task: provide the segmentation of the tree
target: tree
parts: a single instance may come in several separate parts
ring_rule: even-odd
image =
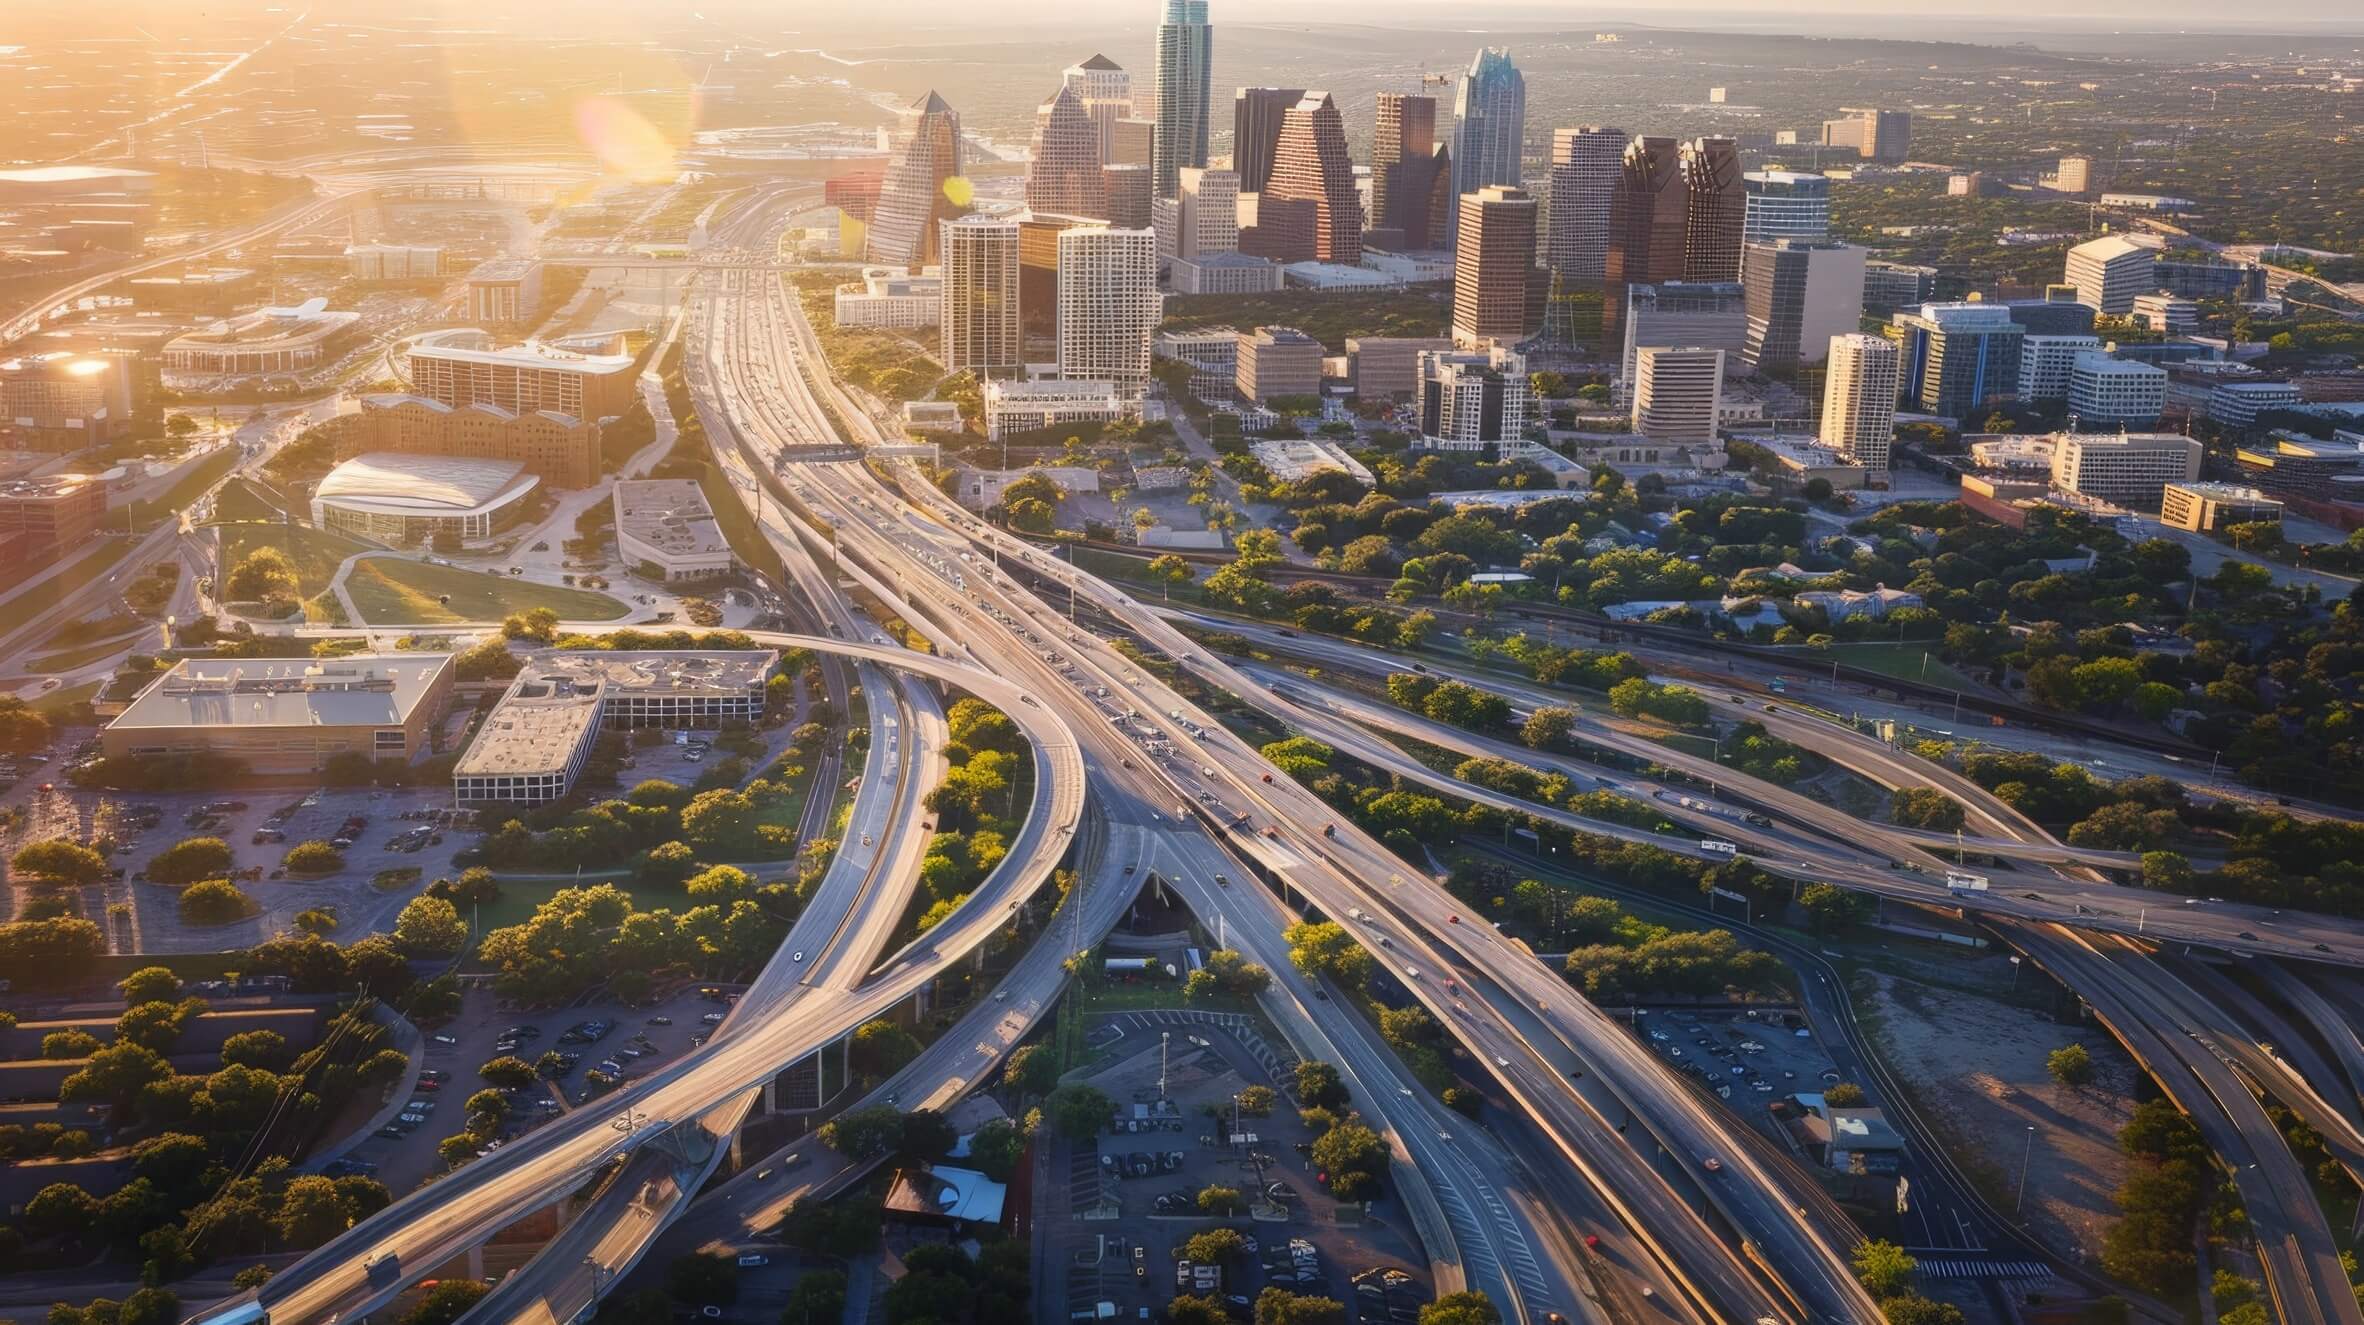
[[[1889,1325],[1963,1325],[1966,1317],[1960,1308],[1915,1294],[1906,1294],[1880,1299],[1878,1306]]]
[[[292,1056],[286,1038],[277,1031],[262,1029],[232,1035],[224,1041],[220,1056],[224,1064],[236,1064],[274,1071],[284,1070]]]
[[[98,1214],[99,1201],[77,1185],[60,1182],[42,1187],[25,1206],[23,1224],[25,1232],[35,1238],[63,1237],[78,1238],[88,1231]]]
[[[1577,715],[1574,709],[1555,706],[1543,706],[1534,709],[1522,727],[1521,739],[1524,744],[1533,749],[1550,751],[1564,748],[1576,725]]]
[[[1965,811],[1961,803],[1943,791],[1927,787],[1908,787],[1897,790],[1892,797],[1890,817],[1893,822],[1900,825],[1950,833],[1964,827]]]
[[[1060,1072],[1059,1061],[1054,1051],[1047,1044],[1022,1045],[1010,1054],[1005,1065],[1005,1079],[1032,1093],[1045,1093],[1056,1086]]]
[[[1276,1287],[1266,1287],[1255,1301],[1253,1325],[1344,1325],[1345,1309],[1343,1304],[1331,1298],[1298,1294]]]
[[[1042,1109],[1044,1119],[1061,1135],[1077,1141],[1091,1140],[1107,1124],[1114,1106],[1113,1101],[1096,1087],[1079,1083],[1058,1086],[1043,1100]]]
[[[193,925],[213,925],[228,924],[255,914],[260,908],[244,891],[226,879],[208,879],[187,886],[179,895],[177,908],[183,921]]]
[[[117,984],[128,1007],[151,1002],[177,1000],[180,994],[181,983],[177,975],[169,968],[161,966],[149,966],[136,971]]]
[[[353,1213],[333,1179],[318,1175],[306,1175],[292,1179],[282,1191],[272,1218],[275,1230],[284,1242],[295,1247],[317,1246],[340,1234],[353,1223]]]
[[[490,1291],[487,1285],[472,1279],[452,1279],[439,1282],[416,1307],[402,1317],[399,1325],[452,1325]]]
[[[829,1269],[808,1269],[800,1274],[780,1316],[781,1325],[839,1325],[843,1318],[846,1306],[847,1281],[843,1272]]]
[[[1202,1264],[1225,1264],[1245,1253],[1245,1236],[1237,1230],[1230,1228],[1215,1228],[1196,1234],[1184,1243],[1182,1251],[1183,1258]],[[1205,1193],[1201,1192],[1201,1206],[1205,1209]]]
[[[284,854],[282,864],[287,871],[296,874],[326,874],[341,870],[345,864],[344,856],[326,840],[312,840],[298,844]]]
[[[1010,1180],[1024,1154],[1029,1139],[1017,1124],[1006,1118],[995,1118],[982,1123],[972,1135],[969,1144],[970,1162],[994,1181],[1005,1182]]]
[[[1374,1131],[1358,1122],[1348,1122],[1331,1129],[1314,1142],[1312,1156],[1314,1163],[1329,1174],[1329,1186],[1334,1196],[1343,1201],[1368,1200],[1378,1195],[1379,1177],[1385,1170],[1390,1156],[1386,1142]]]
[[[40,920],[18,920],[0,924],[0,970],[6,970],[17,986],[24,989],[52,989],[76,985],[88,977],[94,963],[106,953],[106,938],[96,922],[77,916],[59,916]]]
[[[182,886],[202,880],[227,877],[233,868],[234,860],[230,847],[219,837],[205,836],[185,839],[158,853],[146,866],[149,879],[154,882],[174,886]]]
[[[1500,1325],[1502,1315],[1482,1290],[1466,1290],[1441,1296],[1420,1309],[1416,1325]]]
[[[1319,1060],[1300,1060],[1295,1073],[1295,1084],[1299,1100],[1307,1106],[1336,1110],[1342,1109],[1349,1103],[1350,1097],[1335,1066]]]
[[[873,1079],[882,1079],[898,1071],[918,1055],[922,1046],[909,1031],[889,1021],[873,1020],[861,1025],[853,1035],[849,1058],[853,1071]]]
[[[455,906],[445,898],[422,895],[405,904],[398,917],[394,933],[395,939],[405,952],[415,956],[447,956],[457,952],[467,940],[468,928]]]
[[[1269,1115],[1277,1098],[1276,1093],[1271,1087],[1258,1084],[1247,1086],[1237,1093],[1236,1099],[1238,1111],[1245,1116],[1263,1117]]]
[[[1234,1215],[1244,1211],[1245,1205],[1240,1190],[1234,1187],[1218,1185],[1210,1185],[1201,1189],[1197,1195],[1198,1208],[1202,1214],[1221,1216]]]
[[[12,873],[56,885],[85,886],[99,882],[110,871],[105,857],[88,846],[61,837],[26,844],[15,853],[10,862]]]
[[[2089,1053],[2083,1044],[2073,1043],[2050,1052],[2047,1058],[2047,1070],[2055,1081],[2065,1086],[2078,1087],[2090,1082],[2094,1075],[2094,1067]]]
[[[904,1115],[892,1105],[878,1105],[849,1111],[822,1125],[817,1134],[821,1142],[851,1159],[863,1159],[899,1147]]]
[[[1165,1308],[1165,1319],[1169,1325],[1232,1325],[1226,1305],[1220,1298],[1210,1295],[1192,1295],[1186,1294],[1170,1299]]]
[[[537,1075],[536,1067],[513,1055],[502,1055],[487,1061],[479,1067],[479,1076],[493,1087],[522,1088],[533,1083]],[[555,1050],[546,1055],[555,1059]]]
[[[1859,1281],[1874,1298],[1896,1297],[1908,1288],[1918,1263],[1897,1244],[1882,1240],[1866,1240],[1856,1246],[1852,1256],[1854,1271]]]
[[[1828,1086],[1823,1093],[1826,1105],[1835,1108],[1861,1108],[1867,1104],[1867,1095],[1861,1086],[1852,1082],[1842,1081]]]
[[[121,1104],[130,1101],[148,1084],[171,1076],[172,1072],[165,1060],[153,1050],[138,1044],[116,1044],[96,1051],[82,1069],[67,1077],[60,1087],[59,1098],[64,1103],[87,1101]]]
[[[99,1049],[100,1041],[94,1036],[77,1028],[63,1031],[51,1032],[43,1037],[40,1048],[42,1059],[56,1061],[88,1058]]]
[[[227,602],[266,602],[276,599],[291,599],[298,595],[299,578],[293,563],[285,553],[276,547],[266,545],[254,548],[235,564],[222,585]]]
[[[11,695],[0,697],[0,753],[23,755],[39,752],[48,746],[52,738],[51,726],[44,716],[21,699]]]
[[[665,1283],[668,1294],[675,1299],[695,1305],[723,1305],[735,1300],[738,1292],[738,1268],[732,1256],[721,1253],[692,1253],[677,1258],[668,1265],[665,1274]]]

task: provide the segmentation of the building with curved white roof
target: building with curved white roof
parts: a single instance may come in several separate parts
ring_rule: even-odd
[[[169,341],[162,352],[167,375],[229,377],[300,372],[320,365],[353,331],[361,315],[352,311],[327,309],[325,299],[314,298],[295,306],[268,307],[213,323]]]
[[[520,463],[508,460],[371,452],[341,463],[322,480],[311,497],[314,525],[391,546],[431,541],[438,533],[451,532],[463,540],[483,540],[523,511],[522,502],[541,482]]]

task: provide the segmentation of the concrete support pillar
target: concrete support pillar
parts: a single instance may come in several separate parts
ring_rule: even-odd
[[[777,1076],[765,1080],[762,1099],[762,1112],[767,1116],[777,1112]]]
[[[469,1246],[467,1254],[467,1272],[471,1278],[481,1282],[485,1275],[485,1268],[482,1244]]]

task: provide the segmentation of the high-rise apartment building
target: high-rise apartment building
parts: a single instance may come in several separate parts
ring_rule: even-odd
[[[1480,351],[1423,351],[1417,356],[1420,444],[1429,450],[1499,453],[1506,446],[1515,450],[1524,444],[1532,390],[1524,356],[1499,345]]]
[[[940,226],[966,210],[965,203],[956,203],[947,188],[948,182],[962,174],[962,147],[959,117],[939,95],[931,91],[909,108],[913,118],[888,165],[868,232],[866,261],[919,268],[937,261]]]
[[[1147,228],[1151,222],[1150,206],[1153,196],[1150,168],[1139,164],[1120,163],[1103,166],[1100,172],[1104,202],[1099,215],[1113,225],[1125,228]]]
[[[1900,388],[1900,364],[1897,344],[1883,337],[1853,332],[1833,337],[1829,343],[1819,431],[1820,442],[1837,450],[1843,458],[1874,473],[1889,470],[1897,400]]]
[[[1630,426],[1632,431],[1665,444],[1712,445],[1717,438],[1724,359],[1723,350],[1688,346],[1644,346],[1637,351],[1635,387]]]
[[[1180,171],[1175,214],[1176,221],[1174,257],[1197,258],[1236,252],[1238,245],[1238,218],[1239,176],[1233,169],[1192,167]]]
[[[2077,301],[2103,315],[2124,316],[2131,313],[2136,297],[2157,290],[2154,268],[2157,250],[2123,236],[2109,235],[2075,246],[2068,251],[2063,282],[2076,287]]]
[[[1901,368],[1900,393],[1925,413],[1967,420],[1973,411],[1996,399],[2016,398],[2024,327],[2002,305],[1967,302],[1926,304],[1916,312],[1900,313],[1886,330],[1899,347]]]
[[[1065,84],[1076,96],[1095,126],[1099,158],[1104,162],[1115,159],[1117,121],[1132,116],[1133,97],[1129,72],[1104,55],[1096,54],[1086,60],[1067,68],[1063,75]]]
[[[1241,192],[1260,194],[1269,182],[1277,159],[1277,151],[1287,112],[1305,98],[1305,88],[1241,87],[1235,91],[1232,169],[1239,175]]]
[[[1779,375],[1823,361],[1831,338],[1854,331],[1861,319],[1866,251],[1858,247],[1824,241],[1785,238],[1748,244],[1743,283],[1748,335],[1743,357],[1751,371]]]
[[[2059,158],[2053,185],[2058,192],[2074,195],[2082,195],[2091,189],[2091,159],[2081,156],[2064,156]]]
[[[1741,165],[1735,143],[1729,138],[1699,138],[1684,142],[1678,155],[1684,188],[1684,279],[1690,281],[1732,281],[1739,280],[1746,207]]]
[[[1073,88],[1064,84],[1038,110],[1024,195],[1028,208],[1057,212],[1096,216],[1104,215],[1107,203],[1099,131]]]
[[[1536,202],[1522,189],[1506,186],[1488,186],[1462,196],[1456,245],[1452,333],[1455,344],[1467,348],[1491,341],[1516,342],[1528,335],[1527,291],[1536,253]]]
[[[2158,366],[2117,358],[2096,348],[2077,355],[2069,371],[2066,395],[2068,414],[2075,429],[2116,428],[2147,428],[2156,424],[2164,408],[2168,373]]]
[[[1327,92],[1309,91],[1285,113],[1270,178],[1259,197],[1260,225],[1264,207],[1274,203],[1310,203],[1310,207],[1290,208],[1288,214],[1296,224],[1311,222],[1311,232],[1290,246],[1301,250],[1307,238],[1315,261],[1355,265],[1361,260],[1362,209],[1341,116],[1333,98]]]
[[[1153,150],[1153,192],[1158,196],[1171,196],[1177,187],[1180,167],[1207,165],[1211,79],[1211,34],[1206,0],[1167,0],[1156,38],[1157,72]]]
[[[1451,153],[1454,197],[1466,195],[1489,185],[1517,186],[1521,185],[1526,93],[1523,76],[1504,49],[1483,47],[1476,55],[1458,85]]]
[[[1087,227],[1066,230],[1059,235],[1059,373],[1064,378],[1111,381],[1124,394],[1140,394],[1148,385],[1152,338],[1163,307],[1156,286],[1155,234],[1147,230]]]
[[[1746,346],[1748,325],[1745,287],[1735,282],[1696,283],[1671,281],[1629,287],[1622,292],[1626,304],[1619,319],[1622,339],[1619,388],[1629,394],[1636,379],[1636,353],[1642,346],[1686,346],[1724,350],[1728,362],[1738,360]]]
[[[1014,219],[971,214],[941,224],[942,305],[940,315],[940,359],[946,371],[1009,369],[1022,363],[1020,324],[1020,225]]]
[[[1621,129],[1599,126],[1555,129],[1549,163],[1547,238],[1544,245],[1546,265],[1564,282],[1598,282],[1605,277],[1612,211],[1628,137]]]
[[[1811,242],[1828,239],[1830,211],[1830,181],[1823,175],[1781,171],[1756,171],[1743,175],[1745,202],[1744,241],[1752,243],[1788,238]]]
[[[2017,394],[2021,401],[2039,404],[2066,400],[2070,370],[2080,353],[2101,349],[2100,338],[2090,335],[2026,334],[2022,339]]]
[[[2052,435],[2052,480],[2060,488],[2144,512],[2158,510],[2165,485],[2191,481],[2199,477],[2203,448],[2197,440],[2174,434],[2146,433],[2093,434],[2060,433]]]

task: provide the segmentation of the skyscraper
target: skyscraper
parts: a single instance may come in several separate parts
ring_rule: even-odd
[[[1519,186],[1525,122],[1525,88],[1523,76],[1503,49],[1482,48],[1460,80],[1456,100],[1456,119],[1451,147],[1454,197],[1461,197],[1488,185]]]
[[[1524,356],[1496,345],[1484,351],[1422,351],[1417,355],[1419,424],[1422,448],[1447,451],[1500,454],[1522,449],[1530,406],[1531,387]]]
[[[1375,191],[1379,186],[1382,168],[1412,158],[1432,155],[1435,144],[1435,101],[1433,97],[1381,91],[1376,98],[1371,164]]]
[[[1748,245],[1744,289],[1747,324],[1745,362],[1752,371],[1780,375],[1823,360],[1831,338],[1854,331],[1861,319],[1866,250],[1842,244],[1786,238]]]
[[[1996,303],[1930,303],[1913,312],[1900,313],[1885,331],[1899,347],[1900,394],[1926,413],[1967,420],[1972,411],[1994,399],[2016,397],[2025,327],[2011,317],[2010,310]]]
[[[1100,172],[1105,202],[1098,214],[1113,225],[1123,228],[1147,228],[1151,222],[1150,207],[1152,196],[1149,167],[1136,164],[1112,164],[1103,167]]]
[[[1528,335],[1527,292],[1535,255],[1536,205],[1531,196],[1517,187],[1489,186],[1462,196],[1456,245],[1452,335],[1456,345],[1467,349],[1491,341],[1514,343]]]
[[[1861,157],[1888,161],[1902,161],[1910,154],[1911,112],[1870,109],[1849,109],[1846,118],[1823,121],[1821,141],[1824,146],[1854,149]]]
[[[1311,219],[1311,250],[1314,260],[1352,265],[1361,261],[1362,210],[1340,112],[1328,92],[1310,91],[1285,113],[1271,175],[1260,195],[1260,221],[1265,204],[1290,201],[1312,203],[1310,211],[1294,210],[1291,216]]]
[[[1083,227],[1064,231],[1058,236],[1059,270],[1058,364],[1061,377],[1115,382],[1121,392],[1136,394],[1147,387],[1153,336],[1162,307],[1156,287],[1155,236],[1148,230]]]
[[[1180,171],[1176,218],[1175,257],[1196,258],[1238,250],[1238,214],[1239,176],[1230,169],[1191,167]]]
[[[970,214],[941,224],[942,275],[940,321],[941,362],[947,371],[1011,368],[1021,363],[1019,288],[1019,224],[1012,219]]]
[[[2075,246],[2068,251],[2065,261],[2064,282],[2076,287],[2077,302],[2103,315],[2124,316],[2131,312],[2136,296],[2155,292],[2155,264],[2158,250],[2119,235],[2109,235]]]
[[[925,266],[937,259],[939,226],[968,210],[965,197],[956,202],[947,186],[962,173],[960,117],[932,90],[909,108],[914,119],[887,168],[868,233],[866,260],[908,267]]]
[[[1676,139],[1646,136],[1633,139],[1625,149],[1612,202],[1611,229],[1604,263],[1606,279],[1615,285],[1683,279],[1686,228],[1684,184]]]
[[[1679,155],[1684,191],[1684,279],[1691,281],[1732,281],[1739,280],[1746,206],[1739,155],[1733,140],[1726,138],[1698,138],[1683,143]]]
[[[1371,164],[1372,207],[1367,219],[1372,245],[1395,251],[1418,251],[1442,246],[1452,228],[1451,157],[1434,142],[1435,99],[1396,93],[1378,94]]]
[[[1714,444],[1720,408],[1724,350],[1689,346],[1647,346],[1640,349],[1636,364],[1636,381],[1630,425],[1633,431],[1658,441],[1695,445]]]
[[[1098,131],[1072,87],[1063,84],[1038,110],[1030,163],[1025,184],[1025,199],[1029,209],[1097,216],[1105,215],[1106,199]]]
[[[1103,54],[1096,54],[1088,59],[1063,71],[1065,85],[1074,92],[1097,130],[1099,158],[1104,162],[1115,159],[1117,121],[1132,115],[1132,91],[1130,74]]]
[[[1546,263],[1562,281],[1601,281],[1605,276],[1611,214],[1628,135],[1619,129],[1598,126],[1555,129],[1550,158]]]
[[[1157,58],[1156,107],[1153,146],[1153,192],[1158,196],[1171,196],[1177,188],[1179,168],[1207,164],[1211,62],[1211,37],[1206,0],[1166,0],[1164,17],[1158,29],[1156,43]]]
[[[1262,87],[1241,87],[1235,93],[1232,168],[1240,177],[1242,192],[1261,194],[1269,181],[1276,159],[1276,152],[1287,111],[1305,97],[1305,89]]]
[[[1859,333],[1834,336],[1829,343],[1819,434],[1821,442],[1838,450],[1847,460],[1875,472],[1885,472],[1889,465],[1899,384],[1898,346],[1887,338]]]
[[[1629,394],[1636,380],[1636,356],[1642,346],[1684,346],[1724,350],[1727,363],[1737,360],[1747,341],[1746,294],[1741,284],[1725,282],[1693,283],[1670,281],[1651,284],[1637,284],[1619,289],[1625,305],[1616,322],[1623,338],[1618,387]]]
[[[1754,243],[1789,238],[1812,242],[1828,239],[1830,207],[1829,180],[1822,175],[1780,171],[1756,171],[1743,175],[1746,211],[1743,229],[1744,241]]]

